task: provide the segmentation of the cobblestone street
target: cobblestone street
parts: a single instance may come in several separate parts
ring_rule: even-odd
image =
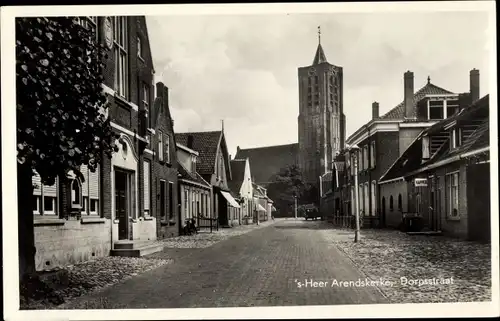
[[[388,301],[376,287],[330,287],[331,280],[346,281],[354,281],[365,278],[345,255],[334,247],[330,247],[318,230],[324,228],[326,223],[300,220],[292,220],[281,220],[272,225],[239,235],[205,248],[167,248],[163,252],[151,255],[152,259],[173,259],[173,263],[157,268],[96,293],[79,298],[60,308],[179,308],[314,305],[387,303]],[[296,280],[304,283],[306,279],[315,281],[330,280],[327,287],[298,287]]]

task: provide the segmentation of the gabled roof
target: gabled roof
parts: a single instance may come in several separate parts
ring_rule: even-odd
[[[182,179],[185,179],[194,182],[198,183],[207,187],[208,188],[210,188],[210,184],[201,177],[201,175],[197,173],[193,173],[187,170],[182,164],[183,163],[179,163],[178,171],[181,176]]]
[[[228,185],[232,192],[233,192],[237,195],[239,194],[244,178],[247,159],[237,159],[229,161],[231,162],[231,166],[232,178],[228,183]]]
[[[436,95],[450,94],[454,94],[447,90],[437,86],[429,82],[421,88],[414,94],[413,98],[414,112],[418,111],[416,110],[417,103],[421,100],[427,95],[438,94]],[[384,115],[379,118],[381,119],[402,119],[406,116],[404,115],[405,111],[404,101],[400,103]],[[407,118],[416,117],[416,114],[410,115]]]
[[[263,147],[246,149],[238,149],[234,159],[244,159],[248,158],[251,170],[252,170],[252,180],[256,183],[264,186],[268,184],[275,175],[284,167],[296,164],[298,152],[298,143],[293,144],[281,145]]]
[[[455,156],[463,154],[467,152],[489,146],[489,117],[487,111],[489,111],[489,95],[487,95],[477,101],[472,105],[464,109],[459,113],[449,118],[442,120],[431,127],[425,130],[418,136],[380,179],[380,181],[386,181],[404,176],[411,173],[419,170],[419,169],[449,158]],[[446,126],[456,122],[460,123],[461,120],[474,120],[472,119],[484,119],[474,131],[457,149],[450,150],[450,139],[448,138],[441,146],[428,162],[422,163],[422,137],[426,135],[432,135],[443,131]]]
[[[182,145],[187,146],[189,136],[192,136],[192,146],[188,147],[198,152],[199,152],[199,160],[197,164],[197,171],[202,175],[210,175],[214,172],[217,152],[218,151],[218,147],[223,135],[222,131],[209,131],[205,132],[200,132],[178,133],[175,134],[176,141]]]
[[[313,62],[313,65],[321,64],[322,63],[327,62],[327,59],[323,49],[320,43],[319,43],[317,48]]]
[[[257,184],[253,183],[252,182],[253,192],[253,196],[256,197],[260,197],[265,198],[266,196],[262,189],[262,187]]]

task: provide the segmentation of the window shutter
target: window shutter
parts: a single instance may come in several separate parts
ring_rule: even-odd
[[[143,175],[144,183],[144,210],[149,210],[150,208],[150,164],[148,161],[144,161]]]
[[[99,167],[97,167],[95,172],[88,171],[88,181],[89,195],[91,199],[99,199],[99,178],[100,176]]]
[[[43,192],[44,196],[58,197],[57,196],[57,179],[56,177],[56,182],[52,185],[43,185]]]
[[[422,158],[425,159],[429,159],[430,157],[430,143],[429,136],[423,136],[422,139]]]
[[[34,192],[33,190],[34,195],[41,195],[41,189],[42,187],[41,178],[38,173],[35,173],[32,177],[32,182],[34,186]]]
[[[81,174],[82,173],[84,180],[84,181],[82,184],[82,196],[89,196],[89,188],[90,184],[89,179],[90,181],[89,174],[89,170],[87,165],[81,165],[80,170]]]

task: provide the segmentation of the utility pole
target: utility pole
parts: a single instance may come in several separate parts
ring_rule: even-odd
[[[358,153],[359,147],[355,146],[351,149],[354,150],[354,159],[355,183],[354,181],[355,186],[354,190],[355,190],[355,203],[356,208],[355,213],[355,221],[356,219],[355,226],[355,235],[354,242],[358,242],[360,237],[359,215],[359,200],[358,179]]]
[[[297,197],[298,196],[294,195],[294,201],[295,205],[294,203],[295,207],[294,205],[295,220],[297,220]]]

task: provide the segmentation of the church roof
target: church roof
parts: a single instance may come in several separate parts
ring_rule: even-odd
[[[414,94],[413,98],[414,112],[418,111],[417,110],[416,106],[419,101],[423,99],[426,95],[435,94],[454,94],[447,90],[437,86],[429,82],[421,88]],[[396,106],[385,114],[379,118],[382,119],[402,119],[406,116],[404,115],[405,111],[404,101]],[[417,115],[409,115],[408,118],[414,117]]]
[[[293,144],[281,145],[263,147],[246,149],[241,149],[238,147],[235,159],[243,159],[248,158],[251,170],[253,182],[264,187],[270,182],[274,175],[278,173],[283,167],[296,164],[298,151],[298,143]]]
[[[323,49],[320,43],[319,43],[317,48],[315,56],[313,61],[313,65],[321,64],[322,63],[327,62],[327,59]]]

